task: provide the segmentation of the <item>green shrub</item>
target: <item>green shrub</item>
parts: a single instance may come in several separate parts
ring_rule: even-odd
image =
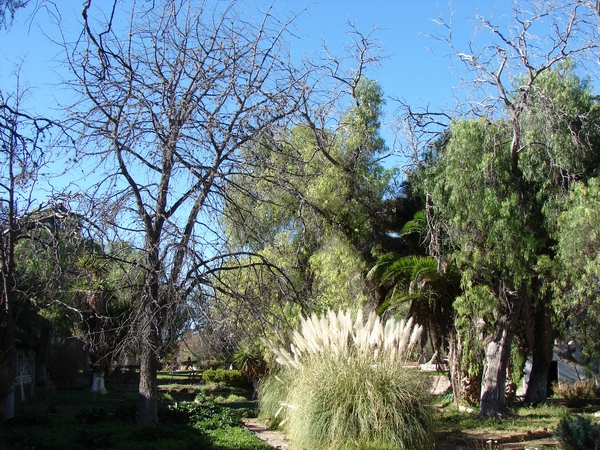
[[[204,371],[202,376],[204,381],[207,383],[213,383],[242,388],[248,388],[248,383],[241,370],[210,369],[205,371]]]
[[[212,430],[224,427],[235,427],[241,425],[241,413],[208,400],[200,400],[202,401],[173,403],[164,409],[159,409],[159,422],[167,424],[189,424],[200,430]]]
[[[250,384],[251,383],[255,388],[261,377],[263,377],[267,372],[268,367],[264,355],[264,349],[260,345],[255,343],[251,344],[246,343],[238,346],[234,353],[233,361],[240,369]]]
[[[289,352],[281,348],[273,348],[281,369],[261,385],[261,415],[284,425],[295,447],[303,449],[424,449],[433,447],[433,413],[428,392],[428,381],[415,370],[404,368],[406,360],[419,336],[420,328],[412,329],[412,323],[390,321],[383,323],[373,312],[365,322],[361,311],[353,321],[349,313],[329,313],[324,317],[313,316],[302,320],[300,329],[294,332]]]
[[[600,449],[600,428],[596,425],[591,423],[590,419],[580,416],[565,416],[559,423],[555,435],[561,442],[565,450],[596,450]]]
[[[80,423],[87,424],[94,424],[112,419],[112,416],[108,414],[106,408],[102,407],[97,407],[93,406],[87,410],[81,411],[76,415],[75,420]]]

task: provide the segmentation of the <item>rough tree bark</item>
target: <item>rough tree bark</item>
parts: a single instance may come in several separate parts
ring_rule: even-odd
[[[503,418],[511,415],[506,405],[506,393],[505,389],[511,346],[523,302],[523,298],[517,294],[513,295],[501,291],[500,294],[503,298],[503,310],[501,316],[495,321],[494,330],[485,348],[485,362],[483,372],[481,390],[480,412],[479,417],[496,417]]]
[[[449,349],[448,354],[449,372],[453,395],[453,399],[456,409],[459,410],[460,404],[460,399],[462,395],[461,381],[462,373],[461,367],[462,353],[462,347],[460,339],[457,335],[455,330],[452,330],[448,339],[448,345]]]
[[[531,371],[525,397],[525,402],[535,404],[545,402],[548,397],[547,387],[548,385],[548,376],[552,361],[554,342],[554,329],[552,324],[553,310],[550,302],[547,297],[552,296],[549,292],[537,304],[534,311],[534,333]]]

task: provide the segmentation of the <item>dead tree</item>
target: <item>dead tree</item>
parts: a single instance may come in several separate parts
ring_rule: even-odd
[[[159,2],[134,2],[130,12],[117,10],[117,1],[110,6],[103,24],[91,19],[103,15],[90,0],[83,7],[85,37],[69,48],[69,63],[75,76],[72,85],[80,95],[80,100],[73,108],[73,119],[81,126],[80,152],[102,179],[93,188],[97,195],[95,209],[113,235],[132,243],[143,255],[140,262],[143,284],[133,327],[140,351],[139,424],[157,423],[157,373],[160,357],[188,295],[200,286],[209,286],[208,274],[228,255],[221,241],[218,218],[222,207],[221,188],[242,161],[239,151],[276,126],[280,126],[296,112],[308,86],[307,71],[292,67],[285,43],[290,21],[279,21],[271,10],[260,13],[257,21],[234,1],[229,5],[190,2],[183,0]],[[121,29],[116,26],[118,18],[128,25]]]
[[[33,196],[34,188],[40,176],[40,172],[52,158],[52,148],[51,129],[55,124],[50,120],[33,116],[24,111],[23,104],[27,92],[20,89],[18,84],[14,93],[0,92],[0,295],[0,397],[5,398],[5,418],[9,420],[14,414],[14,382],[16,374],[16,366],[15,327],[20,308],[17,307],[17,296],[23,297],[23,287],[17,282],[15,249],[18,241],[29,238],[33,239],[33,233],[43,233],[48,237],[52,237],[55,222],[64,212],[61,205],[50,202],[41,203]]]

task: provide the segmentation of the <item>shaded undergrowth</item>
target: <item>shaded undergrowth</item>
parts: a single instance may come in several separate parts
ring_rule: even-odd
[[[162,392],[159,407],[159,425],[150,427],[140,427],[136,425],[137,395],[132,388],[119,391],[111,390],[111,395],[103,397],[90,393],[85,389],[58,391],[42,391],[26,402],[17,404],[16,417],[8,422],[0,423],[0,449],[66,450],[77,449],[122,449],[126,450],[165,449],[266,450],[270,448],[242,426],[241,418],[255,415],[255,405],[249,401],[218,403],[212,401],[206,393],[198,393],[199,389],[193,389],[194,400],[187,402],[174,402],[169,400],[170,392]],[[238,396],[236,400],[245,398]]]

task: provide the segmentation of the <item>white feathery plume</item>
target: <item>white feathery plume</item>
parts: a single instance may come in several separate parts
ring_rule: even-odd
[[[413,326],[413,319],[398,322],[391,318],[384,322],[372,311],[365,320],[365,315],[361,308],[353,321],[351,312],[342,310],[336,312],[329,310],[326,314],[319,316],[314,313],[310,316],[301,318],[299,327],[291,333],[290,351],[270,345],[278,363],[296,369],[302,369],[306,357],[317,356],[326,352],[339,357],[348,358],[354,355],[381,361],[395,361],[399,359],[407,359],[410,355],[419,338],[422,331],[422,326]]]
[[[412,317],[406,323],[403,319],[400,323],[400,327],[399,333],[400,339],[398,343],[398,349],[400,353],[401,357],[406,358],[408,355],[406,349],[408,343],[410,338],[410,330],[412,326]]]

